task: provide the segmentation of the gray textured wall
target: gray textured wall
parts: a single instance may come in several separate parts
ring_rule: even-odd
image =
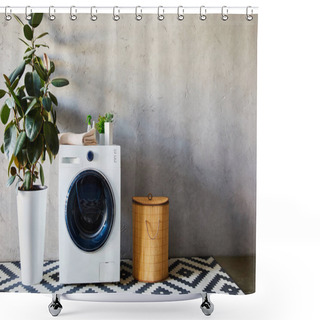
[[[256,146],[256,54],[257,18],[250,22],[246,21],[243,15],[232,15],[227,22],[223,22],[218,15],[211,16],[204,22],[200,21],[198,15],[187,15],[182,23],[173,14],[160,23],[155,16],[143,16],[142,21],[137,22],[132,15],[122,15],[120,21],[114,22],[110,15],[101,15],[96,22],[92,22],[87,15],[79,15],[77,22],[72,22],[67,14],[58,16],[55,22],[44,21],[39,28],[39,32],[48,31],[51,35],[43,40],[51,47],[47,52],[56,65],[55,76],[66,76],[70,81],[69,87],[53,90],[59,101],[58,120],[61,131],[83,132],[86,128],[85,119],[89,112],[96,118],[107,111],[113,111],[116,116],[114,142],[122,146],[122,257],[131,257],[132,247],[131,196],[151,193],[155,195],[164,195],[170,197],[170,256],[215,255],[250,255],[255,253]],[[19,259],[15,191],[5,188],[7,160],[0,155],[0,260]],[[6,22],[1,14],[0,51],[0,72],[9,74],[21,59],[24,46],[17,38],[22,35],[20,25],[14,20]],[[45,165],[47,183],[50,187],[47,214],[46,258],[58,258],[58,214],[57,181],[58,165],[57,161],[51,166]],[[3,125],[0,132],[3,137]]]

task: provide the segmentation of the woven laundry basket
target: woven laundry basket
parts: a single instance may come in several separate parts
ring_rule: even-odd
[[[169,229],[169,199],[166,197],[154,197],[150,194],[146,197],[132,197],[133,202],[132,206],[133,212],[133,275],[136,280],[144,282],[156,282],[164,280],[168,277],[168,251]]]

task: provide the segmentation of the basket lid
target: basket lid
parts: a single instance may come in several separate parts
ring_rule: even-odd
[[[149,196],[143,197],[134,197],[132,198],[133,202],[144,205],[163,205],[169,202],[169,201],[168,197],[153,197],[151,193],[147,195]]]

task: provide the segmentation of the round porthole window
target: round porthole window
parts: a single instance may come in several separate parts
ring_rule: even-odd
[[[85,251],[90,252],[98,250],[107,240],[111,231],[115,213],[113,193],[109,183],[103,175],[97,171],[89,169],[79,173],[72,182],[69,188],[67,198],[65,212],[65,218],[68,231],[71,238],[77,247]]]

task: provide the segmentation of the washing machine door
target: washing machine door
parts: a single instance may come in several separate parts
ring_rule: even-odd
[[[67,197],[65,217],[67,228],[70,236],[75,245],[82,250],[89,252],[95,251],[102,247],[109,237],[112,227],[115,211],[113,193],[110,185],[106,178],[99,172],[91,169],[83,171],[77,175],[70,185]]]

